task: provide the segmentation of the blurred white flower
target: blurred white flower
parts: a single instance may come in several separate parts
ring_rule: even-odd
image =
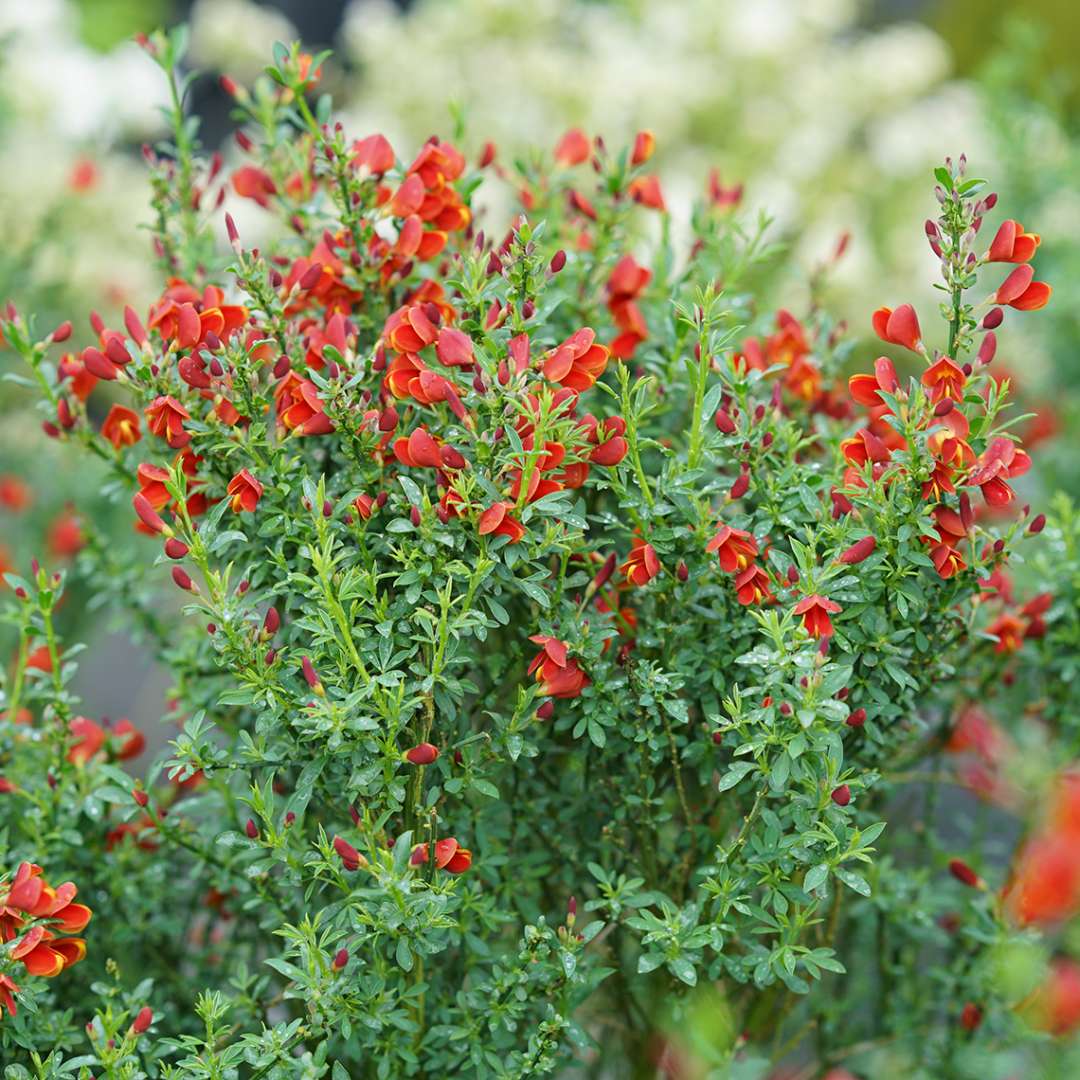
[[[196,0],[190,15],[190,56],[195,65],[225,73],[242,81],[249,81],[262,72],[268,63],[274,43],[280,41],[288,43],[298,36],[291,22],[280,12],[249,0]]]

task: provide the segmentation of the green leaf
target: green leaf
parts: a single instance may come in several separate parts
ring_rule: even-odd
[[[837,878],[854,891],[865,897],[871,896],[871,890],[869,885],[864,878],[853,872],[842,867],[837,867],[834,872]]]
[[[744,777],[757,768],[756,762],[738,762],[731,765],[726,774],[718,781],[718,791],[723,792],[736,786]]]
[[[804,878],[802,888],[807,892],[812,892],[824,884],[828,877],[829,871],[829,866],[825,863],[821,863],[811,868],[806,874]]]
[[[690,986],[695,986],[697,982],[697,973],[693,964],[688,958],[680,956],[669,961],[667,966],[670,971],[674,975],[684,983]]]

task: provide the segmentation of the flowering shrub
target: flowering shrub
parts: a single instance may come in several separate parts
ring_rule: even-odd
[[[41,387],[46,435],[81,444],[107,462],[147,553],[144,580],[103,563],[98,586],[154,635],[176,681],[166,720],[179,728],[155,774],[134,783],[120,765],[143,749],[142,726],[82,717],[70,685],[76,657],[54,628],[65,577],[44,567],[7,575],[17,648],[0,724],[8,930],[0,966],[12,1013],[0,1027],[11,1076],[203,1077],[528,1076],[556,1073],[764,1076],[793,1059],[815,1073],[887,1047],[893,1068],[924,1075],[981,1075],[996,1046],[1031,1053],[1074,1025],[1076,972],[1062,955],[1046,985],[998,988],[988,972],[1002,950],[1035,941],[1033,925],[1072,913],[1080,890],[1034,919],[1023,888],[1034,832],[1004,893],[1005,857],[962,842],[934,810],[941,782],[915,807],[909,780],[946,751],[993,745],[985,724],[953,729],[953,713],[1010,658],[1064,631],[1050,602],[1002,603],[1004,565],[1023,539],[1046,525],[1013,492],[1031,461],[1011,433],[1007,384],[993,377],[997,328],[1051,299],[1032,267],[1040,237],[1008,217],[962,158],[936,170],[939,215],[925,229],[941,267],[941,319],[897,299],[868,318],[888,355],[845,380],[849,344],[826,310],[760,312],[749,282],[773,249],[720,195],[695,209],[691,258],[675,260],[666,228],[648,254],[632,244],[643,217],[669,221],[647,131],[622,151],[573,130],[553,149],[512,167],[490,146],[476,164],[438,138],[403,159],[381,134],[345,132],[318,89],[323,58],[277,45],[267,79],[231,90],[249,160],[228,177],[202,158],[176,73],[181,37],[155,34],[144,45],[174,86],[173,143],[149,156],[161,298],[112,327],[94,319],[95,345],[64,354],[67,326],[49,332],[10,308],[0,326]],[[211,227],[224,183],[284,223],[279,240],[253,248],[226,217],[230,256],[217,252]],[[506,228],[473,220],[471,197],[482,172],[498,168],[526,208]],[[97,914],[83,947],[60,935],[87,925],[70,885],[22,904],[42,875],[71,875]],[[103,382],[122,395],[98,427],[85,407]]]

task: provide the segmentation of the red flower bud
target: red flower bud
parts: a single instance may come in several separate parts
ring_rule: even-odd
[[[323,271],[323,267],[321,263],[315,262],[301,275],[298,284],[301,291],[308,291],[314,288],[320,281]]]
[[[195,585],[191,578],[183,568],[175,565],[172,569],[172,577],[176,585],[183,590],[192,592],[196,591]]]
[[[253,819],[248,819],[245,827],[246,835],[253,840],[257,839],[259,835],[259,831],[257,826]]]
[[[273,636],[279,628],[280,624],[280,617],[275,607],[270,607],[266,613],[263,624],[263,633],[268,637]]]
[[[366,865],[366,861],[352,845],[336,834],[332,842],[335,851],[341,860],[345,870],[351,872],[356,871],[362,865]]]
[[[719,409],[714,416],[714,423],[718,430],[724,434],[730,435],[736,431],[736,426],[734,421],[728,412],[723,409]]]
[[[135,788],[132,792],[133,800],[140,808],[144,808],[148,805],[149,799],[148,793],[140,788]]]
[[[302,673],[309,686],[317,693],[321,693],[323,688],[310,659],[306,654],[302,658]]]
[[[72,323],[69,321],[64,321],[54,330],[51,336],[53,343],[59,343],[64,342],[71,336],[72,330]]]
[[[867,717],[866,709],[861,706],[850,713],[846,720],[846,724],[851,727],[857,728],[863,726]]]
[[[1032,521],[1028,528],[1028,533],[1034,535],[1042,532],[1046,524],[1046,515],[1039,513]]]
[[[134,495],[132,503],[137,515],[144,524],[155,533],[164,533],[168,530],[164,521],[153,508],[149,501],[141,491]]]
[[[743,496],[748,491],[750,479],[748,470],[743,470],[733,484],[727,497],[731,500],[735,500]]]
[[[869,535],[857,541],[847,549],[838,557],[838,561],[846,565],[854,565],[863,561],[871,555],[876,547],[876,537]]]
[[[960,1024],[967,1031],[971,1032],[977,1029],[981,1024],[983,1017],[982,1009],[976,1004],[968,1001],[963,1007],[960,1018]]]
[[[131,1031],[135,1034],[142,1034],[148,1029],[153,1021],[153,1014],[151,1009],[147,1006],[143,1006],[139,1011],[131,1026]]]
[[[333,966],[335,970],[341,970],[347,965],[349,958],[348,949],[342,948],[336,954],[333,961]]]
[[[553,274],[559,273],[565,266],[567,259],[566,252],[560,248],[553,256],[550,262],[550,269]]]
[[[175,537],[171,537],[166,540],[164,547],[165,554],[171,559],[178,560],[183,558],[188,554],[189,550],[187,545]]]
[[[965,863],[958,859],[954,859],[949,862],[948,867],[951,874],[960,882],[970,887],[976,888],[981,887],[981,880],[975,871]]]
[[[439,749],[430,743],[424,742],[413,747],[406,751],[404,756],[407,761],[414,765],[428,765],[433,763],[439,756]]]
[[[684,583],[688,580],[689,574],[689,570],[685,561],[680,561],[676,569],[676,574],[679,581]]]
[[[543,720],[547,720],[553,715],[554,709],[554,702],[549,699],[544,702],[537,708],[536,713],[537,718]]]
[[[845,784],[837,787],[832,792],[830,797],[835,804],[842,807],[847,806],[851,800],[851,794],[849,786]]]

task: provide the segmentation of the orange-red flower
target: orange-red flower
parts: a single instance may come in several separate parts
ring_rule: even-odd
[[[1041,242],[1041,237],[1037,234],[1025,232],[1021,223],[1007,218],[999,227],[991,243],[986,256],[986,261],[993,262],[1026,263],[1032,258]]]
[[[771,591],[771,581],[767,572],[756,563],[752,563],[735,575],[734,582],[738,602],[744,606],[773,602],[775,598]]]
[[[666,211],[666,205],[658,177],[654,174],[634,178],[628,186],[627,193],[633,201],[643,206],[661,211]]]
[[[15,512],[20,512],[28,508],[32,500],[31,492],[29,486],[18,477],[9,474],[0,477],[0,506]]]
[[[230,481],[227,488],[227,493],[230,497],[231,505],[234,512],[254,512],[263,492],[263,484],[246,469],[242,469]]]
[[[1031,458],[1007,437],[1002,436],[994,439],[976,462],[965,483],[979,487],[987,503],[998,508],[1009,504],[1015,496],[1006,479],[1026,473],[1031,465]]]
[[[1009,274],[996,291],[993,298],[995,303],[1012,307],[1018,310],[1039,310],[1048,303],[1052,293],[1052,287],[1046,283],[1033,280],[1034,270],[1029,264],[1021,264]]]
[[[277,384],[274,391],[276,410],[279,422],[283,427],[300,435],[321,435],[333,431],[333,424],[324,411],[324,406],[318,395],[318,390],[314,383],[301,377],[294,371],[289,371]]]
[[[609,349],[595,342],[595,331],[587,327],[577,331],[549,353],[542,366],[543,374],[548,380],[570,388],[580,393],[592,386],[605,370],[610,353]]]
[[[725,188],[721,182],[721,177],[718,169],[714,167],[709,172],[707,183],[707,193],[710,204],[719,209],[726,210],[737,206],[741,200],[744,192],[744,185],[740,183]]]
[[[124,446],[133,445],[142,438],[138,416],[134,411],[119,404],[113,404],[101,427],[101,435],[118,450]]]
[[[842,609],[840,604],[826,597],[816,594],[812,594],[799,601],[794,608],[794,614],[802,616],[804,626],[811,636],[816,638],[832,636],[833,630],[830,615],[839,613]]]
[[[946,356],[942,356],[922,373],[921,382],[928,389],[931,402],[936,404],[947,397],[955,401],[961,400],[966,377],[963,371],[953,360]]]
[[[472,851],[461,846],[455,838],[446,838],[435,842],[435,866],[452,874],[462,874],[470,868],[472,861]],[[412,851],[410,861],[413,866],[424,865],[430,857],[427,844],[417,844]]]
[[[994,636],[998,639],[994,647],[995,653],[1011,653],[1017,651],[1023,645],[1025,626],[1022,620],[1014,614],[1007,612],[1001,615],[991,624],[987,628],[986,632]]]
[[[639,264],[630,254],[623,256],[614,267],[606,285],[608,309],[620,333],[612,342],[610,348],[613,355],[621,359],[632,356],[638,344],[647,338],[648,328],[637,301],[651,280],[653,272]]]
[[[905,304],[894,310],[884,306],[873,313],[872,322],[875,332],[884,341],[904,347],[918,352],[921,344],[921,331],[917,315],[910,304]]]
[[[568,656],[566,644],[558,639],[543,635],[534,635],[529,639],[540,646],[541,650],[529,665],[528,674],[533,675],[540,686],[540,694],[560,698],[572,698],[580,695],[581,691],[590,684],[590,680],[579,664],[577,660]]]
[[[236,193],[242,197],[252,199],[265,209],[269,206],[271,197],[277,193],[277,187],[270,175],[263,170],[251,165],[245,165],[235,171],[232,177],[232,184]]]
[[[1023,1014],[1035,1028],[1057,1036],[1066,1035],[1080,1026],[1080,965],[1071,959],[1059,958],[1051,964],[1045,979],[1022,1009]]]
[[[579,128],[572,128],[563,135],[556,147],[554,156],[557,163],[567,166],[577,165],[587,160],[591,152],[591,144],[587,135]]]
[[[723,525],[705,547],[708,553],[717,552],[722,570],[728,573],[735,573],[745,570],[758,553],[758,546],[754,537],[748,532]]]
[[[71,558],[85,546],[86,540],[79,518],[68,508],[57,516],[49,525],[47,538],[50,552],[60,558]]]
[[[191,417],[185,407],[173,397],[166,395],[160,395],[144,410],[147,421],[148,429],[155,435],[166,440],[169,446],[176,450],[182,448],[190,442],[191,436],[183,429],[183,422]]]
[[[104,749],[108,750],[110,758],[117,760],[127,760],[138,756],[145,749],[145,736],[126,718],[120,719],[109,731],[85,716],[77,716],[70,721],[69,730],[71,741],[67,755],[68,760],[77,764],[84,764]]]
[[[620,571],[631,584],[639,586],[647,584],[660,572],[661,565],[652,545],[636,538],[632,543],[632,548],[626,560],[620,567]]]
[[[69,881],[54,889],[43,879],[41,867],[28,862],[19,864],[12,881],[0,886],[0,943],[14,943],[8,955],[13,959],[20,960],[32,976],[54,977],[83,958],[86,950],[84,939],[75,937],[58,937],[59,933],[77,933],[87,926],[92,914],[89,908],[74,901],[78,888]],[[12,1016],[16,1013],[12,995],[19,988],[9,976],[0,980],[0,1000]]]
[[[509,514],[512,504],[499,500],[482,512],[478,520],[477,527],[479,535],[508,535],[510,544],[517,544],[526,534],[526,530],[523,525]]]
[[[873,374],[861,373],[850,376],[848,383],[849,389],[853,400],[872,409],[886,404],[880,394],[880,390],[894,395],[900,386],[893,363],[888,357],[880,357],[875,361]]]
[[[380,176],[392,169],[395,163],[395,158],[391,143],[381,134],[377,133],[353,142],[353,155],[349,162],[351,166],[359,170],[365,170],[370,174]]]

